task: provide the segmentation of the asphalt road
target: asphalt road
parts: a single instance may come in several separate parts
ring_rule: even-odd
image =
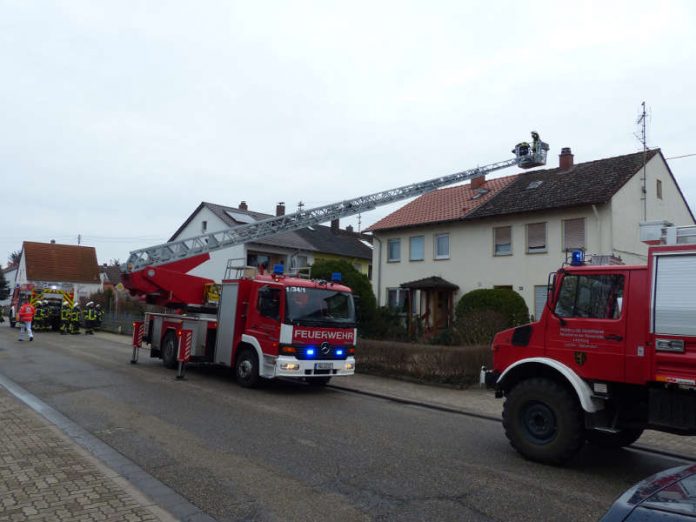
[[[211,368],[188,368],[185,381],[174,380],[175,373],[142,353],[139,365],[129,365],[129,346],[98,337],[37,333],[33,343],[15,341],[17,332],[4,324],[0,326],[0,372],[133,461],[217,520],[285,521],[290,520],[506,520],[596,520],[624,489],[652,473],[679,464],[674,460],[630,450],[612,451],[584,450],[568,467],[558,468],[526,462],[510,448],[498,423],[329,389],[315,389],[302,384],[275,382],[255,391],[239,388],[226,370]]]

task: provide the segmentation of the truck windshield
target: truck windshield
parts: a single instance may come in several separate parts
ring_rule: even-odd
[[[355,323],[355,311],[351,293],[332,291],[334,290],[302,287],[288,287],[286,294],[286,318],[289,323],[318,324],[337,324],[345,326]]]
[[[567,275],[563,278],[555,311],[556,315],[566,318],[577,317],[581,318],[616,319],[621,316],[621,308],[623,297],[624,275]]]

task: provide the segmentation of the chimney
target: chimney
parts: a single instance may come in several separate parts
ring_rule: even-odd
[[[571,151],[571,147],[565,147],[561,149],[561,153],[559,156],[559,168],[563,171],[570,170],[573,166],[573,160],[574,156]]]
[[[352,225],[349,225],[346,227],[346,231],[350,233],[352,233],[354,230]]]
[[[334,233],[338,232],[339,228],[339,219],[333,219],[335,220],[331,220],[331,231]]]
[[[56,243],[55,239],[51,239],[50,244],[56,244]]]
[[[473,178],[471,181],[471,190],[476,190],[482,188],[485,184],[486,180],[485,179],[485,175],[484,175]]]
[[[241,201],[238,208],[240,209],[238,210],[248,210],[248,207],[246,201]]]
[[[284,202],[278,202],[276,208],[276,216],[283,216],[285,213],[285,206]]]

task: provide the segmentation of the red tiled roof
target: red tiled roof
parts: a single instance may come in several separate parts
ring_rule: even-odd
[[[367,231],[383,230],[459,220],[465,217],[474,210],[481,206],[516,179],[518,174],[504,177],[486,180],[481,189],[488,190],[484,194],[477,189],[471,190],[471,183],[432,191],[421,196],[382,219],[368,228]]]
[[[100,282],[98,265],[95,248],[74,245],[51,244],[32,242],[23,242],[23,251],[27,273],[27,280],[32,281],[67,282],[97,284]]]

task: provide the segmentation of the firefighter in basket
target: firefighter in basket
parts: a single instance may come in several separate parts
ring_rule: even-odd
[[[81,311],[78,303],[75,303],[72,310],[70,314],[70,328],[69,333],[75,335],[81,333],[80,330]]]
[[[60,334],[63,335],[69,334],[70,330],[71,310],[67,301],[63,301],[62,304],[60,314]]]
[[[95,307],[94,303],[91,301],[85,305],[85,309],[83,313],[83,317],[86,335],[93,335],[97,320],[97,316]]]

